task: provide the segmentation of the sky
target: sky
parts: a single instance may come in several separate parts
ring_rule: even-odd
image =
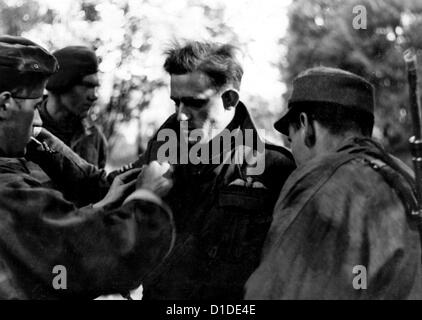
[[[270,98],[277,98],[284,92],[285,87],[279,78],[279,74],[277,69],[271,66],[272,63],[276,63],[281,55],[280,48],[277,44],[278,39],[285,34],[288,22],[286,14],[290,1],[276,0],[231,0],[226,2],[228,14],[235,31],[240,35],[246,35],[253,39],[249,46],[247,56],[244,62],[245,74],[242,89],[247,92],[261,94]],[[261,77],[263,73],[266,77]]]

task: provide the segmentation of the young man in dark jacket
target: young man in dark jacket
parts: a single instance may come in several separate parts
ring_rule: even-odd
[[[176,112],[164,123],[150,142],[146,151],[134,166],[138,166],[156,160],[165,160],[174,165],[174,186],[165,199],[174,213],[177,233],[175,248],[166,263],[158,267],[144,282],[144,299],[242,299],[244,282],[258,265],[263,242],[270,224],[273,207],[284,182],[295,166],[290,153],[286,149],[266,143],[258,133],[246,107],[240,100],[239,90],[243,71],[236,57],[236,48],[230,45],[198,42],[189,42],[182,45],[177,44],[168,51],[164,67],[170,76],[170,98],[174,101]]]
[[[97,57],[94,51],[84,46],[69,46],[53,52],[53,56],[57,59],[60,67],[58,71],[49,78],[46,87],[48,91],[48,95],[40,105],[39,108],[40,114],[44,127],[60,139],[80,156],[88,162],[100,168],[104,168],[107,160],[107,142],[103,133],[99,127],[91,123],[87,117],[90,109],[96,101],[98,97],[97,92],[99,84],[98,73],[98,64]]]

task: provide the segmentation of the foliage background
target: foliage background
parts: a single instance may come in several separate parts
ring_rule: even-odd
[[[233,43],[242,49],[245,73],[241,91],[243,100],[249,108],[259,128],[265,129],[266,137],[273,142],[283,144],[283,138],[271,127],[285,106],[293,78],[304,69],[317,65],[341,67],[366,77],[377,87],[377,107],[375,137],[385,144],[390,151],[406,160],[409,158],[407,139],[411,135],[405,69],[401,52],[410,45],[422,50],[422,1],[418,0],[247,0],[215,1],[195,0],[61,0],[0,0],[0,33],[26,36],[52,50],[68,45],[81,44],[94,48],[100,60],[100,98],[89,116],[103,128],[111,146],[108,168],[117,167],[136,158],[156,129],[174,110],[168,95],[168,77],[162,69],[164,58],[162,53],[171,41],[178,39],[198,39]],[[367,30],[355,30],[352,25],[355,5],[364,5],[367,10]]]
[[[422,39],[422,1],[416,0],[316,0],[312,1],[304,0],[297,0],[292,2],[288,12],[289,26],[285,37],[280,40],[280,45],[288,48],[287,53],[279,65],[284,81],[288,86],[299,72],[309,67],[320,65],[339,67],[356,73],[368,79],[376,87],[376,127],[373,135],[382,142],[393,153],[409,162],[408,139],[411,135],[411,121],[408,109],[408,98],[407,75],[403,59],[403,51],[411,46],[416,49],[421,59]],[[364,6],[367,11],[367,29],[355,30],[352,26],[353,19],[357,16],[353,12],[353,8],[359,5]],[[288,89],[284,97],[288,95]]]

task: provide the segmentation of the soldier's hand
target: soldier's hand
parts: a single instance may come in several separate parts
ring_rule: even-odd
[[[45,128],[37,126],[33,128],[33,136],[38,139],[42,141],[43,140],[51,138],[53,136],[55,136],[52,133]]]
[[[115,177],[111,185],[107,194],[102,200],[92,206],[96,207],[95,208],[107,206],[112,206],[117,207],[121,205],[121,204],[128,195],[135,190],[135,186],[137,181],[136,177],[141,172],[142,168],[137,168],[128,171]]]
[[[168,162],[160,163],[158,161],[154,161],[149,164],[143,166],[142,171],[138,177],[136,185],[137,189],[147,189],[155,193],[161,197],[165,196],[169,192],[173,185],[172,172],[173,174],[173,168]]]
[[[27,148],[25,158],[31,161],[37,162],[37,159],[39,155],[45,152],[50,153],[55,153],[55,150],[52,149],[48,143],[48,139],[54,137],[49,131],[44,128],[38,126],[33,128],[33,134],[28,144],[27,143]]]

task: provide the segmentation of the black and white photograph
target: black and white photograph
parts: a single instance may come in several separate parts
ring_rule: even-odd
[[[422,0],[0,0],[0,300],[52,300],[117,301],[144,306],[159,302],[152,319],[228,318],[235,315],[253,319],[261,314],[263,300],[422,300],[422,118],[421,114],[422,26]]]

